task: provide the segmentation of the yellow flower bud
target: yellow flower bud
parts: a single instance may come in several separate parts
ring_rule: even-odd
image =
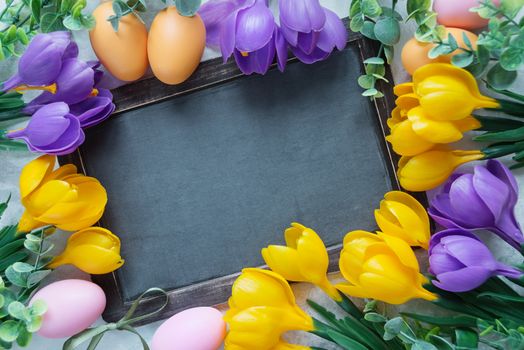
[[[392,124],[390,135],[386,136],[386,140],[391,143],[393,149],[397,154],[405,156],[413,156],[429,150],[435,146],[435,143],[429,141],[415,133],[413,129],[413,124],[411,120],[404,120],[398,123]],[[394,120],[392,117],[390,120]]]
[[[19,224],[19,231],[26,232],[44,225],[53,225],[63,230],[72,231],[83,229],[96,223],[103,214],[107,200],[107,195],[103,186],[94,178],[78,174],[75,165],[65,165],[53,171],[55,165],[56,157],[49,155],[44,155],[27,164],[23,169],[20,176],[20,188],[22,203],[26,209]]]
[[[381,233],[377,235],[363,231],[355,231],[347,234],[344,240],[344,246],[340,258],[340,270],[349,283],[341,284],[335,286],[341,291],[351,296],[362,298],[370,298],[380,300],[392,304],[402,304],[414,298],[420,298],[428,300],[435,300],[436,296],[423,288],[422,284],[428,281],[420,272],[418,263],[414,254],[409,245],[401,239]]]
[[[100,227],[91,227],[77,232],[71,235],[68,240],[65,250],[50,263],[49,267],[52,268],[67,264],[71,264],[83,271],[90,274],[104,274],[112,272],[122,266],[124,262],[120,255],[120,239],[110,231]]]
[[[286,280],[275,272],[254,268],[243,269],[241,274],[234,283],[232,289],[232,295],[229,301],[230,308],[226,313],[224,317],[229,326],[229,332],[225,342],[225,350],[245,349],[256,350],[279,349],[282,334],[288,331],[298,330],[309,331],[314,330],[313,319],[297,306],[292,290]]]
[[[430,227],[429,218],[425,209],[417,200],[405,192],[397,191],[391,191],[386,194],[380,204],[380,208],[374,211],[376,221],[382,232],[388,235],[402,239],[411,246],[419,246],[428,250],[430,235]]]
[[[413,90],[420,98],[420,104],[425,111],[432,119],[437,120],[446,121],[459,120],[470,116],[475,109],[486,108],[495,108],[499,107],[499,103],[494,99],[482,95],[479,90],[477,83],[473,75],[464,69],[449,64],[439,63],[432,63],[424,66],[416,70],[413,76]]]
[[[286,280],[298,282],[308,282],[317,285],[322,289],[332,298],[338,301],[341,301],[341,296],[328,280],[327,275],[329,260],[328,254],[325,245],[315,231],[302,225],[294,222],[292,226],[285,231],[285,238],[287,246],[283,246],[271,245],[266,248],[262,249],[262,255],[267,265],[275,272],[281,275]]]
[[[397,174],[401,185],[404,189],[411,191],[426,191],[434,188],[444,183],[457,167],[468,162],[481,159],[485,156],[481,151],[477,150],[468,151],[458,150],[451,151],[443,148],[441,149],[435,149],[416,155],[412,157],[404,156],[399,161]]]

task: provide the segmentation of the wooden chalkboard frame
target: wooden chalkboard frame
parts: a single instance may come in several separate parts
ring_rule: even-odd
[[[179,85],[169,86],[162,83],[153,77],[132,83],[113,90],[114,100],[117,107],[115,113],[117,114],[212,86],[243,77],[243,75],[232,59],[224,65],[221,58],[217,58],[202,63],[190,79]],[[230,295],[231,285],[239,273],[168,291],[170,302],[165,309],[154,317],[144,321],[143,324],[166,318],[181,310],[192,307],[207,305],[216,305],[224,303]],[[374,103],[378,118],[378,133],[384,137],[381,147],[386,160],[390,179],[395,189],[400,188],[395,169],[398,159],[385,139],[388,130],[386,121],[394,107],[394,98],[391,85],[379,80],[377,88],[384,92],[384,98],[376,99]],[[103,316],[106,321],[113,322],[121,318],[132,304],[124,301],[116,274],[112,273],[105,275],[92,275],[93,281],[101,286],[105,292],[108,300],[106,309]],[[357,33],[348,30],[350,34],[348,40],[348,45],[357,45],[362,61],[377,54],[377,48],[372,41]],[[61,164],[71,163],[77,165],[82,172],[86,173],[80,149],[75,152],[59,159]],[[328,247],[330,262],[329,272],[338,271],[337,262],[341,244]],[[161,303],[163,298],[159,297],[154,297],[143,301],[139,307],[138,312],[147,312],[153,309]],[[387,80],[393,82],[389,66],[386,73]],[[426,202],[425,195],[418,195],[419,201]],[[346,18],[345,23],[347,28],[349,23]],[[105,226],[102,218],[100,225]],[[289,63],[297,59],[290,58]]]

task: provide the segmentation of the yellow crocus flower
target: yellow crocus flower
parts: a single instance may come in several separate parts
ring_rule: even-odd
[[[437,148],[411,157],[404,156],[399,160],[397,173],[401,186],[408,191],[426,191],[434,188],[444,183],[458,166],[471,161],[483,159],[484,155],[481,151],[477,150],[468,151],[460,150],[450,150],[442,148]]]
[[[481,95],[476,81],[473,75],[464,69],[449,64],[441,63],[432,63],[424,66],[416,70],[413,76],[413,92],[420,97],[420,104],[425,111],[432,119],[446,121],[459,120],[468,117],[475,109],[486,108],[495,108],[499,107],[499,103],[495,99]]]
[[[75,166],[69,164],[54,170],[56,156],[44,155],[27,164],[23,169],[20,176],[20,190],[22,203],[26,209],[21,218],[18,229],[22,232],[28,232],[43,225],[53,225],[63,230],[72,231],[79,230],[91,226],[97,222],[103,214],[107,200],[107,195],[103,186],[94,178],[78,174]]]
[[[351,296],[362,298],[372,298],[392,304],[402,304],[414,298],[420,298],[428,300],[435,300],[436,296],[423,288],[422,284],[428,282],[420,272],[418,263],[412,250],[408,244],[401,239],[381,233],[377,235],[363,231],[354,231],[347,234],[344,240],[344,246],[340,258],[340,269],[343,275],[350,283],[336,285],[339,290]]]
[[[314,330],[313,319],[297,305],[291,288],[286,280],[276,272],[255,268],[248,268],[243,270],[241,274],[234,283],[232,289],[232,295],[229,301],[230,308],[226,313],[224,317],[229,326],[229,333],[225,341],[225,349],[229,350],[238,349],[263,350],[271,350],[280,344],[281,335],[287,331],[298,330],[309,331]]]
[[[374,211],[376,221],[381,231],[388,235],[402,239],[411,246],[419,246],[427,250],[428,248],[430,236],[430,226],[428,214],[425,209],[417,200],[407,193],[399,191],[391,191],[385,194],[384,199],[380,203],[380,208]]]
[[[329,264],[329,257],[325,246],[323,242],[316,232],[298,223],[292,223],[292,226],[285,230],[285,240],[287,246],[271,245],[266,248],[262,249],[262,255],[269,268],[280,275],[287,280],[297,282],[308,282],[316,285],[326,292],[330,297],[337,301],[343,300],[338,291],[332,286],[327,277],[327,273]]]
[[[122,266],[124,262],[120,255],[120,239],[110,231],[100,227],[91,227],[77,232],[71,235],[68,240],[65,250],[49,264],[49,268],[55,268],[62,265],[70,264],[89,274],[104,274],[112,272]]]
[[[390,118],[392,125],[390,135],[386,136],[386,140],[391,144],[394,151],[398,154],[404,156],[413,156],[422,153],[431,149],[435,146],[435,143],[431,142],[420,136],[413,130],[413,124],[411,120],[404,120],[397,123],[396,119]]]

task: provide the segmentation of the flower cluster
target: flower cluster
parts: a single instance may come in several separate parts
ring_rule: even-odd
[[[482,95],[473,76],[465,70],[448,64],[435,63],[423,66],[414,73],[412,82],[398,85],[394,89],[397,96],[396,106],[387,122],[391,131],[387,139],[392,145],[393,150],[401,156],[398,173],[401,184],[407,190],[422,191],[431,189],[443,183],[451,174],[455,168],[464,163],[485,157],[480,151],[453,151],[444,146],[462,139],[463,133],[480,128],[482,124],[470,114],[477,108],[495,108],[499,106],[496,100]]]
[[[267,0],[211,0],[203,5],[199,12],[206,26],[207,36],[207,45],[220,48],[225,62],[232,54],[241,70],[245,74],[259,73],[265,75],[276,56],[279,69],[283,71],[285,67],[289,48],[300,61],[309,64],[326,59],[336,47],[339,51],[345,47],[347,40],[347,30],[338,16],[332,11],[321,6],[318,0],[279,0],[280,20],[280,26],[275,22],[275,18],[268,6]]]
[[[13,90],[20,92],[31,90],[39,90],[44,91],[24,108],[24,112],[33,115],[25,129],[10,132],[7,136],[13,139],[20,139],[26,142],[31,151],[56,155],[63,155],[73,152],[85,139],[83,129],[97,124],[109,117],[115,108],[110,91],[101,87],[100,84],[103,74],[98,68],[99,62],[84,62],[78,58],[78,47],[71,39],[71,34],[67,32],[52,32],[52,33],[36,35],[19,61],[18,66],[18,72],[3,84],[3,91]]]

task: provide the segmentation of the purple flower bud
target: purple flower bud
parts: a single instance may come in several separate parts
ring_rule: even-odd
[[[220,44],[220,39],[221,27],[225,19],[233,12],[245,6],[246,6],[247,0],[210,0],[201,6],[198,12],[204,22],[206,29],[206,43],[208,47],[219,48]]]
[[[306,54],[312,54],[317,45],[318,37],[318,33],[324,28],[326,21],[326,13],[318,0],[279,0],[280,22],[284,36],[292,47],[297,47]]]
[[[38,86],[45,86],[54,83],[57,77],[61,71],[64,60],[76,58],[78,54],[78,47],[71,39],[71,34],[68,32],[52,32],[54,33],[40,34],[35,36],[18,62],[18,72],[3,84],[3,91],[9,90],[21,85]]]
[[[63,155],[71,153],[84,142],[85,136],[79,121],[75,116],[71,114],[67,104],[63,102],[57,102],[43,106],[34,113],[26,127],[21,130],[8,133],[7,136],[13,139],[20,139],[25,141],[31,151],[36,152],[57,155]]]
[[[115,109],[115,106],[112,101],[113,97],[110,91],[106,89],[99,89],[98,95],[84,100],[84,101],[74,104],[70,106],[70,113],[77,117],[80,122],[81,127],[85,128],[93,126],[107,119]]]
[[[220,45],[224,62],[233,54],[240,69],[246,74],[251,74],[255,72],[261,74],[265,74],[278,53],[278,58],[279,68],[283,71],[287,55],[287,49],[285,41],[281,38],[278,26],[276,24],[272,13],[268,7],[265,0],[250,0],[245,3],[244,6],[233,12],[227,17],[222,25],[220,39]],[[281,56],[285,54],[285,58]]]
[[[514,177],[507,167],[497,160],[488,160],[485,166],[476,166],[473,174],[456,174],[450,178],[440,193],[432,201],[428,212],[436,222],[447,228],[460,228],[468,230],[485,229],[492,231],[514,247],[520,249],[524,241],[524,236],[515,216],[514,212],[518,197],[518,187]]]
[[[93,90],[95,82],[95,71],[92,66],[76,58],[72,58],[64,61],[60,72],[55,81],[56,85],[56,93],[45,91],[29,103],[23,111],[27,113],[32,113],[42,106],[51,103],[60,101],[69,104],[73,104],[78,103],[89,97]]]
[[[516,268],[498,262],[491,253],[487,246],[473,234],[467,231],[460,229],[449,229],[438,233],[433,236],[430,241],[429,254],[430,272],[437,277],[432,283],[440,289],[453,292],[466,292],[474,289],[480,286],[484,283],[491,277],[500,275],[512,278],[521,278],[524,273]]]
[[[347,30],[338,15],[329,9],[322,8],[326,18],[325,25],[320,32],[312,32],[298,37],[295,45],[291,42],[290,42],[292,53],[301,61],[307,64],[311,64],[326,59],[336,47],[339,51],[345,48],[348,37]],[[313,47],[309,47],[313,42],[315,43]],[[286,34],[284,27],[282,27],[284,34]]]

